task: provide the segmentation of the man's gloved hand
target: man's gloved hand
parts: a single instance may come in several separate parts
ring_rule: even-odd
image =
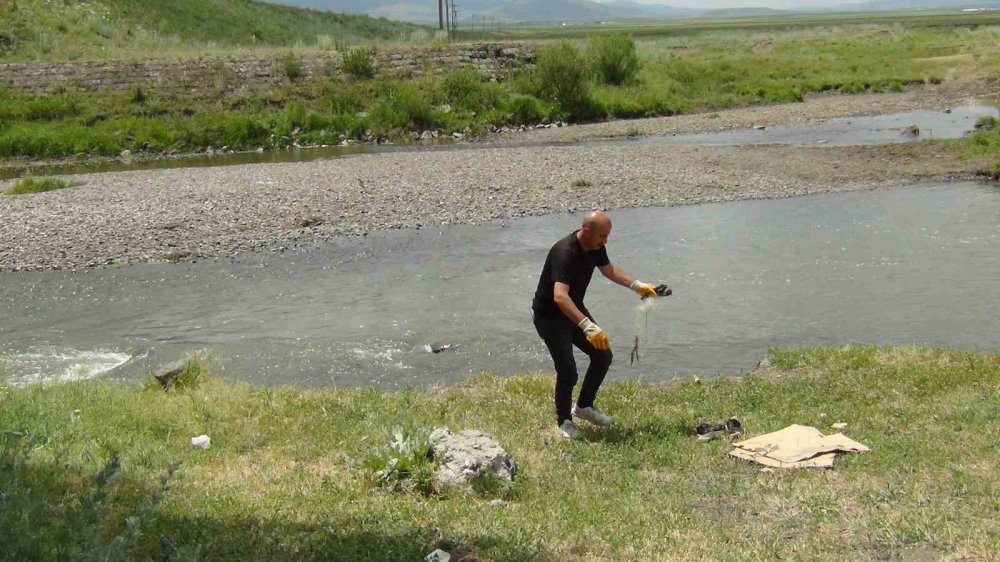
[[[639,294],[640,298],[653,297],[658,296],[654,285],[648,283],[644,283],[636,279],[630,286],[630,289]]]
[[[578,325],[583,331],[588,341],[598,350],[605,350],[609,349],[610,343],[608,338],[604,331],[592,321],[585,316]]]

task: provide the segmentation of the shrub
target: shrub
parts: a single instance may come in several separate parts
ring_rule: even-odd
[[[60,95],[58,96],[41,97],[27,102],[23,106],[21,111],[24,119],[31,121],[54,121],[74,117],[79,113],[80,108],[76,100],[67,96]],[[16,111],[16,105],[11,104],[10,108]]]
[[[430,495],[434,491],[432,478],[434,467],[430,452],[430,445],[426,436],[418,437],[407,431],[398,428],[392,431],[392,438],[386,450],[377,453],[368,459],[365,464],[370,471],[373,484],[378,487],[387,488],[393,491],[415,491]]]
[[[357,86],[338,85],[336,90],[332,91],[329,95],[328,100],[328,106],[330,111],[336,114],[349,114],[353,115],[360,111],[364,108],[364,100],[361,92]]]
[[[497,86],[487,83],[484,75],[474,70],[466,68],[450,72],[443,77],[440,87],[446,100],[454,106],[478,112],[486,110],[498,105],[501,98],[501,93]]]
[[[78,184],[69,181],[55,178],[43,178],[37,179],[29,177],[21,180],[8,189],[7,193],[13,195],[35,193],[49,191],[71,187]]]
[[[282,59],[282,65],[284,73],[289,80],[294,82],[303,76],[301,60],[289,51]]]
[[[424,129],[432,127],[435,121],[432,101],[428,91],[415,84],[405,83],[400,85],[399,89],[396,95],[396,104],[411,126]]]
[[[279,119],[278,133],[284,135],[291,134],[297,128],[301,129],[305,124],[307,113],[306,108],[300,103],[293,103],[285,107],[284,111]]]
[[[367,48],[359,47],[350,49],[342,55],[342,66],[345,72],[351,77],[355,79],[368,79],[374,77],[374,71],[373,52]]]
[[[186,353],[185,361],[181,372],[168,381],[167,390],[184,390],[197,388],[208,379],[211,360],[210,353],[204,349]],[[165,385],[154,377],[150,376],[145,385],[147,389],[163,389]]]
[[[512,123],[520,125],[535,124],[543,120],[547,115],[542,103],[533,96],[525,95],[513,95],[507,103],[507,109]]]
[[[564,41],[543,47],[538,51],[536,70],[538,93],[544,98],[557,102],[563,110],[576,117],[586,117],[590,115],[593,104],[590,98],[590,85],[585,57],[574,44]]]
[[[588,41],[588,51],[594,71],[602,82],[612,85],[622,85],[634,81],[640,68],[640,64],[634,40],[631,36],[621,34],[609,35],[592,35]]]
[[[977,121],[975,125],[975,130],[986,131],[992,131],[996,129],[1000,129],[1000,119],[993,116],[982,116]]]
[[[335,41],[333,37],[327,34],[318,34],[316,37],[316,44],[319,49],[325,51],[329,51],[335,49]]]
[[[83,153],[111,156],[117,155],[121,150],[121,141],[102,131],[76,124],[49,124],[39,125],[27,123],[18,123],[0,133],[0,156],[54,157],[67,156]]]
[[[265,144],[269,139],[271,128],[265,121],[257,117],[239,115],[230,118],[224,125],[223,138],[222,143],[226,145],[248,148]]]
[[[417,129],[429,129],[435,124],[436,118],[430,93],[427,88],[423,88],[416,84],[387,81],[377,87],[379,100],[370,111],[369,118],[371,127],[376,136],[386,136],[392,133],[394,129],[412,128]]]

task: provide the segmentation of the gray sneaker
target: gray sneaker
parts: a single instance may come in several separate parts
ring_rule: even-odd
[[[561,425],[557,426],[556,431],[562,437],[568,439],[576,439],[579,435],[579,430],[575,423],[571,420],[568,419],[563,421]]]
[[[597,408],[596,406],[584,408],[579,408],[574,406],[572,410],[572,415],[577,418],[585,420],[597,426],[605,427],[610,426],[613,422],[612,418]]]

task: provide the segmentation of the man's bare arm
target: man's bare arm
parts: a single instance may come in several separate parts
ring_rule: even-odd
[[[656,296],[655,288],[653,285],[639,281],[635,279],[620,269],[611,264],[609,264],[600,268],[601,273],[608,279],[637,293],[643,298],[647,297]]]
[[[619,268],[615,267],[612,263],[599,268],[602,274],[608,279],[624,287],[630,287],[633,283],[636,280]]]
[[[561,282],[554,282],[554,301],[563,314],[577,326],[585,317],[572,300],[569,294],[569,285]]]

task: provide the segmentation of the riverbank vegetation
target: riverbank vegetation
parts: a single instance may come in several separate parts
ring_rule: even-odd
[[[476,560],[719,559],[799,559],[822,560],[944,558],[985,560],[1000,550],[1000,475],[996,470],[1000,439],[1000,356],[925,348],[854,346],[844,348],[773,350],[769,367],[741,379],[688,380],[667,384],[613,381],[601,392],[600,405],[617,418],[614,428],[602,431],[586,426],[579,442],[556,439],[552,426],[551,375],[479,376],[455,386],[391,392],[376,388],[332,389],[258,388],[208,377],[190,386],[163,391],[152,385],[99,381],[0,389],[0,559],[241,559],[418,560],[437,547]],[[520,463],[515,485],[498,504],[493,496],[394,490],[376,479],[371,464],[399,434],[416,444],[437,426],[480,429],[494,436]],[[846,434],[872,448],[872,453],[839,457],[833,470],[765,473],[755,466],[727,458],[724,439],[700,444],[693,435],[697,423],[721,421],[735,414],[752,436],[800,422],[828,432],[835,421],[847,423]],[[204,433],[212,439],[209,449],[191,447],[190,438]]]
[[[67,188],[75,185],[72,181],[55,178],[39,178],[27,177],[16,182],[6,191],[10,195],[17,195],[35,193]]]
[[[800,101],[807,94],[821,92],[845,93],[898,91],[915,84],[932,84],[951,79],[1000,79],[1000,27],[910,29],[902,26],[884,25],[763,33],[752,32],[659,38],[636,43],[627,36],[592,37],[589,43],[559,42],[540,47],[537,66],[498,84],[470,69],[418,77],[387,77],[371,67],[370,51],[364,48],[348,49],[349,75],[301,78],[301,72],[288,72],[288,82],[262,91],[229,92],[225,85],[198,97],[139,86],[118,95],[65,89],[40,95],[0,87],[0,158],[86,158],[116,156],[127,149],[132,156],[200,152],[208,147],[247,150],[382,140],[407,143],[426,131],[475,136],[503,126],[676,114],[754,104]],[[285,67],[295,69],[296,58],[286,54]]]

